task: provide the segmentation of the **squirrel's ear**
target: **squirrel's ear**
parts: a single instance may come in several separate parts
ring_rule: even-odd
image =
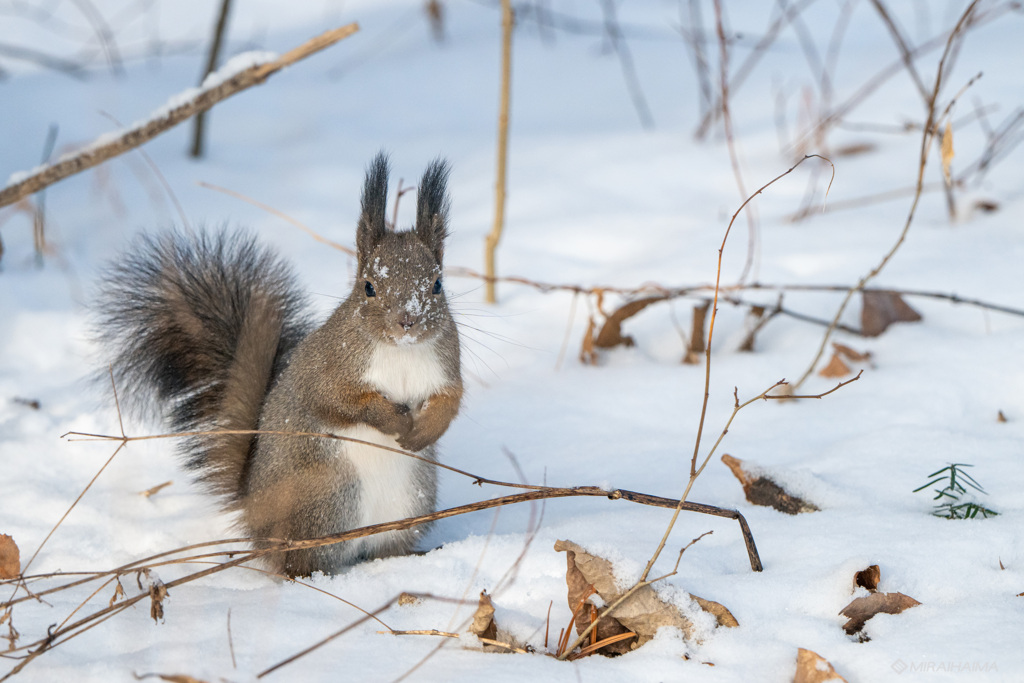
[[[389,162],[387,154],[382,151],[375,156],[367,169],[361,200],[361,213],[357,229],[356,243],[360,260],[364,261],[387,232],[385,222],[389,172]]]
[[[448,234],[448,218],[450,206],[450,199],[447,192],[447,182],[450,168],[446,160],[438,158],[429,164],[419,184],[415,231],[420,239],[434,255],[438,263],[442,262],[444,242]]]

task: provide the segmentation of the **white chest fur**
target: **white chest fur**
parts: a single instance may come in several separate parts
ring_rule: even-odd
[[[414,409],[427,398],[440,390],[447,381],[434,342],[425,342],[416,344],[396,345],[385,343],[378,344],[372,354],[363,378],[365,382],[394,402],[408,405]]]
[[[359,526],[398,520],[431,511],[428,493],[420,489],[424,484],[417,472],[424,466],[421,462],[403,455],[361,444],[344,442],[340,452],[351,464],[360,483]],[[447,381],[434,344],[426,343],[405,345],[379,344],[372,354],[362,380],[393,402],[407,405],[414,411],[418,410],[424,401],[443,387]],[[382,433],[362,423],[342,430],[338,434],[394,448],[399,447],[394,437]],[[364,543],[371,546],[387,546],[394,531],[362,539]]]

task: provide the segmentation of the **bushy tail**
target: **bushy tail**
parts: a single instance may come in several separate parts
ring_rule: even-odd
[[[130,409],[165,415],[174,431],[256,430],[264,398],[291,351],[309,330],[305,303],[289,267],[251,237],[239,232],[219,231],[194,235],[175,232],[141,237],[134,247],[113,263],[102,279],[98,308],[98,340],[108,351],[118,391]],[[198,469],[200,480],[229,504],[240,494],[253,440],[252,435],[228,435],[216,437],[200,436],[182,441],[187,467]]]

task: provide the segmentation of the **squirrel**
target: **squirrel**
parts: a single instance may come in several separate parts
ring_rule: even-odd
[[[356,234],[357,270],[352,292],[319,328],[314,325],[290,267],[252,237],[237,231],[185,233],[173,230],[154,236],[145,235],[102,276],[97,308],[99,340],[110,356],[114,380],[136,413],[162,413],[176,432],[260,430],[258,434],[197,435],[185,438],[181,446],[186,468],[195,470],[200,484],[219,497],[225,510],[239,513],[239,524],[257,548],[279,539],[302,540],[434,512],[436,495],[436,444],[458,412],[463,391],[459,336],[442,285],[442,263],[450,206],[447,162],[439,158],[428,165],[419,186],[414,228],[398,233],[385,223],[389,169],[388,157],[380,152],[367,167]],[[271,553],[264,559],[269,570],[293,577],[319,572],[333,574],[359,561],[411,552],[423,526],[384,533],[327,546]],[[418,453],[427,462],[360,442],[283,433],[324,433]]]

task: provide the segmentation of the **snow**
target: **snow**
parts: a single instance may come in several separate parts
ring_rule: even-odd
[[[943,300],[907,297],[924,318],[868,340],[840,332],[835,339],[873,357],[860,380],[821,400],[754,404],[740,412],[689,499],[743,512],[766,569],[752,573],[735,520],[682,514],[654,574],[670,572],[679,548],[708,529],[658,591],[690,611],[684,592],[723,603],[741,627],[702,631],[699,644],[667,630],[642,648],[618,659],[591,657],[569,664],[536,655],[495,655],[429,636],[391,636],[370,620],[261,680],[394,680],[417,666],[410,680],[586,680],[790,681],[800,646],[821,654],[846,680],[1008,681],[1024,676],[1024,499],[1024,318]],[[356,263],[249,203],[197,186],[201,180],[254,197],[338,242],[352,244],[365,163],[385,148],[406,187],[438,153],[451,160],[452,215],[445,265],[478,269],[493,213],[500,17],[487,3],[446,3],[446,43],[433,43],[419,2],[248,4],[234,9],[226,53],[281,52],[341,23],[359,21],[361,32],[210,111],[207,159],[187,159],[188,124],[143,147],[193,225],[247,225],[294,263],[320,314],[326,314],[349,289]],[[514,50],[507,226],[497,258],[500,273],[555,283],[631,287],[650,282],[674,286],[713,282],[725,225],[742,200],[719,127],[708,140],[694,140],[701,99],[691,51],[674,28],[691,20],[676,2],[620,3],[617,11],[656,127],[642,129],[615,56],[599,34],[543,28],[521,15]],[[482,283],[448,273],[445,291],[462,327],[466,394],[462,411],[439,445],[443,463],[493,479],[555,485],[600,485],[677,498],[685,486],[704,389],[704,367],[680,364],[693,300],[654,304],[624,325],[637,346],[603,352],[597,368],[575,361],[590,307],[571,293],[501,283],[498,306],[484,305]],[[48,252],[37,266],[30,217],[14,208],[0,209],[4,250],[0,271],[0,532],[14,536],[27,560],[117,446],[59,439],[65,432],[119,433],[113,401],[89,379],[99,370],[87,313],[97,272],[137,233],[182,221],[161,180],[136,151],[46,190]],[[434,525],[420,544],[427,554],[364,563],[337,577],[315,576],[306,583],[371,612],[403,592],[432,595],[380,614],[390,628],[463,631],[482,589],[492,594],[500,629],[541,652],[551,604],[549,648],[570,617],[565,595],[565,558],[552,544],[566,538],[611,559],[620,580],[638,577],[665,530],[671,511],[601,498],[569,498],[450,518]],[[363,613],[330,595],[239,568],[170,589],[163,622],[154,625],[146,601],[40,656],[11,680],[125,681],[149,672],[244,681],[361,618]],[[827,209],[794,224],[787,216],[823,202],[828,169],[811,159],[754,201],[760,224],[755,279],[792,285],[854,283],[894,245],[910,207],[910,195],[842,210],[843,202],[914,185],[921,133],[880,133],[923,119],[922,98],[903,71],[852,110],[816,151],[836,163]],[[54,157],[109,132],[110,120],[136,121],[197,81],[213,16],[208,2],[159,3],[114,26],[125,57],[123,78],[112,75],[84,19],[58,3],[69,30],[57,34],[13,12],[0,17],[4,33],[67,55],[94,55],[87,81],[4,60],[0,124],[7,132],[0,178],[37,165],[50,123],[60,126]],[[171,441],[135,441],[117,455],[38,554],[29,573],[107,569],[180,546],[235,536],[231,521],[177,466]],[[951,223],[941,189],[926,192],[904,243],[874,285],[943,292],[1019,309],[1024,298],[1024,161],[1019,147],[955,193],[962,215]],[[786,148],[818,102],[818,83],[793,28],[786,27],[730,103],[748,193],[793,165]],[[754,354],[735,350],[746,334],[744,310],[723,302],[715,324],[709,405],[701,453],[707,453],[732,411],[734,386],[742,400],[803,372],[821,341],[821,327],[779,315],[758,334]],[[983,154],[987,136],[1021,106],[1020,12],[972,28],[945,83],[944,102],[980,70],[984,75],[953,108],[957,175]],[[832,102],[838,105],[899,54],[870,4],[857,3],[835,60]],[[1002,514],[987,520],[949,521],[933,517],[931,495],[911,492],[950,462],[966,462],[989,494],[979,501]],[[906,593],[922,605],[867,621],[868,643],[845,636],[839,611],[853,599],[852,574],[874,563],[881,566],[881,591]],[[750,504],[718,455],[740,457],[819,505],[821,512],[792,516]],[[92,588],[16,605],[12,615],[24,646],[65,620]],[[917,43],[950,28],[967,3],[889,3],[909,40]],[[735,70],[770,23],[774,3],[725,3]],[[514,492],[441,471],[439,503],[444,508]],[[789,291],[783,305],[816,318],[832,318],[843,294]],[[741,214],[725,247],[722,282],[734,284],[746,262],[748,224]],[[824,56],[839,9],[816,2],[801,15]],[[547,5],[601,27],[600,3],[560,0]],[[206,565],[165,565],[153,571],[164,584]],[[146,51],[154,38],[201,41],[188,50]],[[705,4],[706,55],[716,57],[712,6]],[[939,50],[916,63],[926,85],[932,83]],[[106,606],[114,591],[108,585],[75,618]],[[839,147],[865,141],[876,148],[858,156],[834,155]],[[125,418],[127,434],[155,434],[161,427]],[[113,18],[131,2],[96,0],[98,11]],[[740,291],[743,300],[775,305],[777,293]],[[411,224],[416,198],[402,199],[397,224]],[[930,187],[942,179],[936,148],[925,175]],[[802,390],[824,392],[837,381],[813,376]],[[137,493],[171,479],[174,483],[147,499]],[[121,580],[129,597],[141,590],[131,574]],[[972,209],[977,199],[997,202],[995,212]],[[857,326],[857,299],[842,321]],[[13,398],[39,399],[37,411]]]

